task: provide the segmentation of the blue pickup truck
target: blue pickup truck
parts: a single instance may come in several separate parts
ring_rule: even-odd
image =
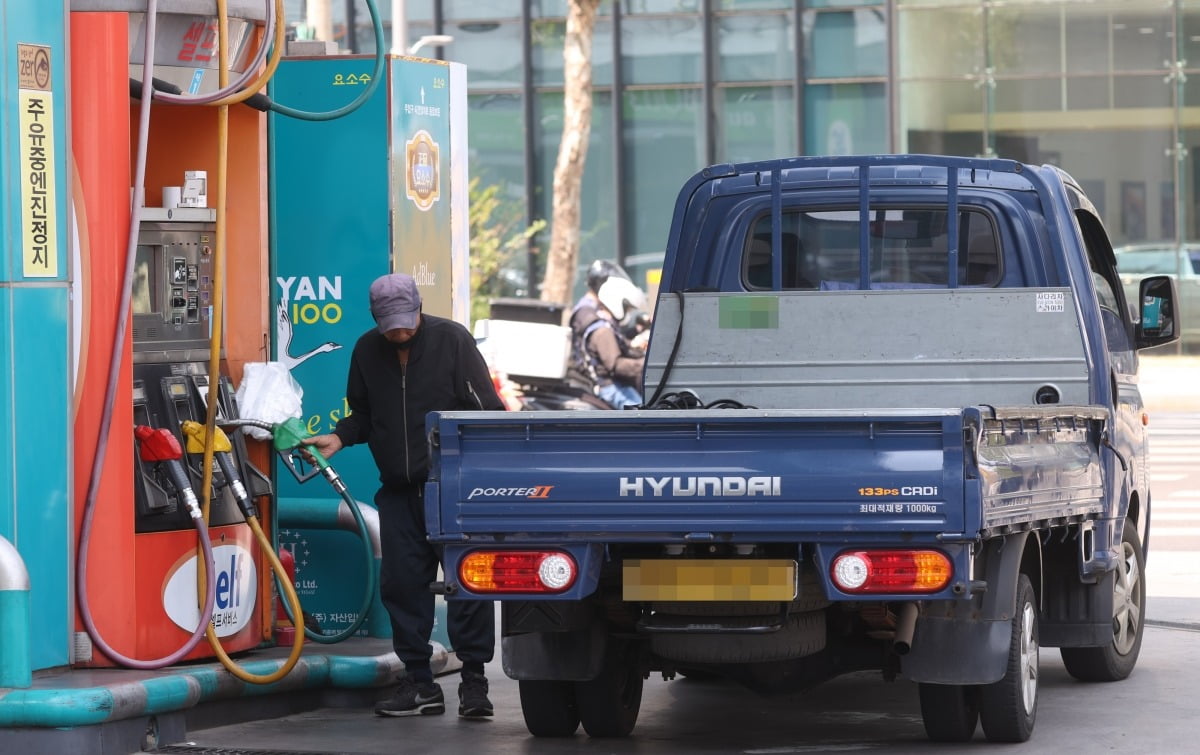
[[[1147,536],[1151,508],[1144,409],[1137,385],[1138,350],[1177,339],[1176,291],[1169,277],[1141,281],[1138,322],[1132,322],[1109,241],[1095,209],[1072,178],[1058,168],[992,159],[893,155],[788,159],[709,167],[686,182],[675,205],[644,379],[646,406],[619,412],[431,413],[427,426],[434,459],[425,497],[428,535],[444,549],[445,581],[432,587],[452,600],[502,600],[502,659],[505,673],[518,680],[524,719],[535,736],[626,736],[636,724],[644,679],[651,674],[728,677],[761,692],[791,691],[863,669],[916,682],[926,731],[934,741],[968,741],[980,724],[989,741],[1025,741],[1036,719],[1039,646],[1059,647],[1068,673],[1083,681],[1116,681],[1132,673],[1142,640]]]

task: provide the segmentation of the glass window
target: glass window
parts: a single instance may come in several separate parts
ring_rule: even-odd
[[[628,90],[624,96],[626,159],[626,185],[620,194],[630,221],[627,255],[661,253],[665,248],[676,196],[683,183],[704,166],[702,94],[699,89]]]
[[[837,7],[860,6],[884,5],[887,0],[807,0],[805,6],[809,8]]]
[[[625,82],[629,84],[664,84],[699,83],[702,79],[704,62],[702,57],[703,43],[702,24],[698,14],[684,16],[660,17],[630,16],[622,20],[621,28]]]
[[[1113,9],[1111,24],[1112,29],[1113,69],[1120,71],[1147,71],[1164,70],[1166,61],[1175,59],[1175,49],[1171,3],[1123,3],[1119,9]]]
[[[562,86],[564,81],[563,71],[564,61],[565,19],[551,20],[534,20],[531,25],[531,37],[533,76],[535,85],[545,85]],[[598,18],[593,30],[592,51],[592,77],[594,86],[609,86],[613,83],[612,48],[612,20]]]
[[[1173,102],[1173,85],[1165,81],[1162,73],[1144,76],[1124,75],[1113,77],[1113,108],[1147,108],[1170,107]]]
[[[946,81],[942,82],[905,82],[900,85],[900,107],[896,151],[901,152],[970,156],[985,154],[987,147],[984,138],[984,87],[976,86],[972,81]]]
[[[716,0],[713,7],[717,10],[748,10],[771,9],[791,9],[794,5],[793,0]],[[813,5],[813,0],[809,0],[809,5]]]
[[[995,8],[989,13],[987,22],[989,61],[997,75],[1061,73],[1063,63],[1062,44],[1064,28],[1062,21],[1063,9],[1056,4],[1049,5],[1006,7]],[[1091,46],[1104,48],[1104,36],[1096,36],[1091,39]]]
[[[868,275],[872,288],[912,288],[948,286],[949,278],[948,214],[944,208],[873,208],[868,211],[869,234]],[[780,251],[783,289],[859,290],[861,274],[860,213],[857,209],[786,212],[782,219]],[[957,279],[961,286],[991,286],[1000,280],[1001,264],[999,239],[987,213],[960,208],[957,250]],[[771,217],[768,213],[755,222],[743,256],[744,280],[749,288],[772,288],[773,239]]]
[[[984,43],[981,4],[975,3],[969,7],[935,8],[918,8],[900,7],[898,20],[899,70],[901,78],[945,78],[979,74],[984,68]]]
[[[750,81],[791,80],[795,74],[794,27],[791,14],[780,13],[721,16],[716,18],[717,78],[721,81]]]
[[[995,83],[993,102],[994,113],[1015,113],[1029,111],[1058,111],[1064,108],[1062,78],[1055,77],[1050,79],[1041,78],[1012,80],[998,79]]]
[[[502,184],[502,196],[524,203],[525,166],[524,161],[524,128],[521,95],[514,93],[498,94],[472,94],[468,96],[469,176],[478,176],[485,185]]]
[[[842,78],[868,76],[883,76],[887,74],[887,33],[885,12],[881,7],[846,11],[808,12],[804,13],[805,54],[806,74],[813,78]]]
[[[616,215],[615,204],[617,194],[613,179],[612,112],[612,92],[593,92],[592,119],[581,192],[582,196],[579,261],[584,265],[597,258],[616,259],[618,246],[613,219]],[[563,129],[563,95],[561,91],[539,93],[536,100],[535,115],[537,126],[535,160],[538,191],[535,206],[535,215],[550,221],[552,217],[553,176]],[[543,250],[548,246],[550,229],[546,228],[538,244]],[[584,275],[577,275],[575,280],[582,285],[585,281]],[[539,264],[544,268],[544,255]]]
[[[792,87],[753,86],[749,87],[725,87],[717,90],[716,105],[718,109],[716,121],[717,161],[736,163],[760,160],[796,154],[795,104]]]
[[[447,32],[455,37],[452,60],[466,64],[469,87],[473,90],[483,89],[518,88],[522,85],[522,49],[520,24],[516,22],[479,24],[469,23],[447,24]]]
[[[887,102],[884,83],[847,83],[826,85],[809,84],[805,89],[805,154],[826,154],[837,155],[883,153],[888,152],[887,113]]]
[[[503,19],[520,18],[522,0],[442,0],[444,9],[444,18],[458,20],[476,19]],[[409,16],[412,17],[411,7],[416,4],[413,0],[405,0],[410,7]],[[422,0],[427,4],[432,0]]]

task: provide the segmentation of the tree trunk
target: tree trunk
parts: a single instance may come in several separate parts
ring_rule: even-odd
[[[551,237],[541,295],[543,301],[570,304],[579,250],[581,218],[581,188],[590,132],[592,108],[592,75],[591,52],[594,26],[599,0],[569,0],[564,43],[564,91],[563,130],[553,177]]]

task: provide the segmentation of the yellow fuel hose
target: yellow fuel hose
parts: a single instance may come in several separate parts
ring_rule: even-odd
[[[216,178],[216,221],[213,268],[214,285],[211,317],[209,376],[204,449],[202,468],[203,518],[208,522],[211,505],[212,475],[216,438],[216,419],[219,398],[220,354],[223,327],[227,222],[227,186],[229,134],[229,108],[226,103],[217,107],[218,142]],[[291,652],[283,665],[270,674],[261,675],[248,672],[228,656],[210,622],[205,634],[218,659],[231,674],[248,683],[261,684],[274,683],[288,674],[299,660],[304,640],[303,631],[295,631]],[[260,547],[268,558],[295,616],[302,616],[300,604],[293,585],[254,515],[245,517]],[[228,85],[229,70],[228,49],[228,21],[226,0],[217,0],[219,44],[219,87]],[[202,581],[203,563],[198,565],[198,579]]]
[[[275,0],[275,11],[276,21],[271,51],[265,68],[254,81],[241,91],[217,100],[209,104],[217,106],[225,106],[241,103],[261,90],[274,74],[280,63],[285,46],[285,20],[283,0]],[[222,87],[227,83],[227,74],[222,80]],[[225,0],[220,0],[218,6],[224,5]],[[265,39],[262,44],[268,44]],[[227,39],[222,35],[221,40]]]

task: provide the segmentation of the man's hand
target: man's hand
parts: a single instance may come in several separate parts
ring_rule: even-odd
[[[312,436],[301,441],[303,446],[314,446],[316,451],[327,460],[343,448],[343,444],[339,436],[332,433]],[[301,453],[307,458],[310,463],[315,463],[309,450],[305,448],[300,448]]]

